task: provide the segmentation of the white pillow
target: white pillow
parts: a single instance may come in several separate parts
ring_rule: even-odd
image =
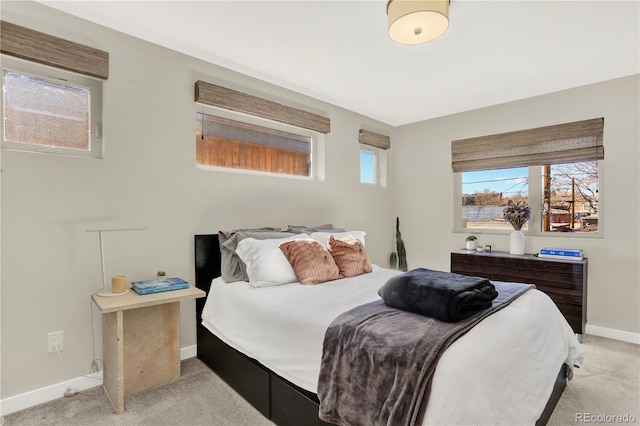
[[[305,233],[282,239],[271,239],[259,240],[252,238],[247,238],[240,241],[237,246],[236,253],[246,265],[246,270],[250,285],[254,287],[264,287],[280,285],[297,281],[295,273],[291,265],[279,247],[280,243],[287,241],[310,237]]]
[[[322,244],[326,249],[329,249],[329,239],[332,234],[336,239],[340,239],[350,235],[354,236],[359,239],[364,246],[365,244],[365,240],[366,232],[362,231],[354,230],[355,231],[337,232],[315,232],[310,235],[311,238],[316,240]]]

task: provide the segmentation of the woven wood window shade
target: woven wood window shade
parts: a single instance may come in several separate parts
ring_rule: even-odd
[[[597,118],[588,120],[544,127],[467,139],[451,141],[452,161],[452,168],[454,172],[459,172],[566,163],[599,160],[604,159],[603,133],[604,118]]]
[[[203,104],[244,113],[280,122],[326,134],[330,132],[330,119],[322,116],[267,100],[251,95],[202,81],[195,82],[195,101]]]
[[[0,21],[0,52],[8,55],[54,67],[102,79],[107,79],[109,74],[109,53],[80,44],[23,27],[4,21]]]
[[[389,149],[391,145],[389,136],[388,136],[363,129],[359,129],[358,139],[359,143],[383,149]]]

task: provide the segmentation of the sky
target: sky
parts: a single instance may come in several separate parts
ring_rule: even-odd
[[[480,193],[488,189],[493,192],[502,193],[506,196],[515,194],[521,192],[526,195],[528,191],[527,177],[528,173],[527,167],[521,167],[519,168],[466,172],[462,173],[463,179],[463,184],[462,193],[467,194]],[[361,150],[360,165],[360,181],[364,183],[375,183],[375,154],[367,150]]]
[[[486,188],[493,192],[502,193],[506,196],[516,194],[520,191],[524,194],[528,194],[528,187],[527,180],[528,172],[527,167],[521,167],[519,168],[466,172],[462,173],[463,181],[462,192],[465,194],[482,193]]]
[[[360,169],[361,173],[360,180],[363,183],[375,183],[375,154],[371,151],[365,150],[361,150],[361,165]]]

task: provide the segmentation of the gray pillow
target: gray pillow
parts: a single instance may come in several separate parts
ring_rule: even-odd
[[[332,224],[326,224],[322,225],[313,226],[295,225],[288,225],[287,232],[300,233],[304,233],[321,232],[319,231],[328,232],[344,232],[344,229],[334,228]]]
[[[245,229],[241,229],[230,231],[219,231],[218,235],[221,254],[221,275],[223,280],[228,283],[238,281],[248,281],[248,276],[246,272],[246,265],[241,260],[235,252],[237,246],[240,241],[246,238],[252,238],[260,240],[284,238],[295,235],[295,233],[283,232],[278,228],[267,228]]]

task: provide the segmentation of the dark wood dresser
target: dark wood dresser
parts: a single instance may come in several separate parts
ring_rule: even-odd
[[[586,320],[587,268],[588,262],[586,258],[580,261],[567,261],[543,258],[539,258],[531,254],[519,255],[513,255],[503,252],[476,252],[465,250],[451,252],[451,272],[467,275],[485,277],[492,280],[529,283],[535,284],[538,289],[551,297],[576,333],[583,334]]]

